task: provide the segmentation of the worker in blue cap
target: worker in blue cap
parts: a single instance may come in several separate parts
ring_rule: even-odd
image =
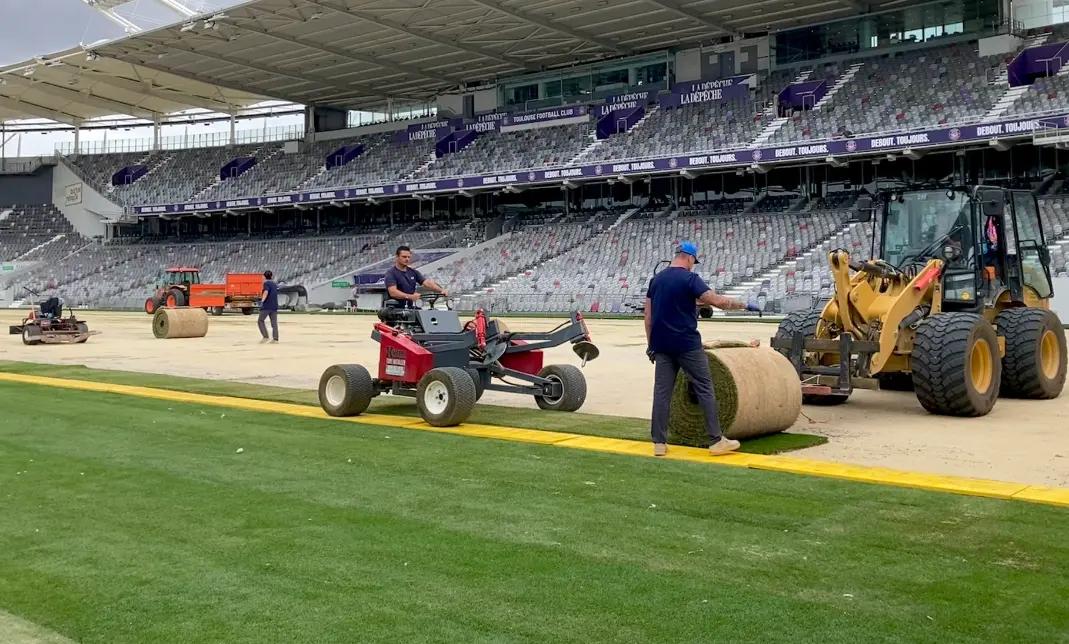
[[[718,421],[718,410],[708,362],[697,327],[697,304],[706,304],[722,309],[760,311],[757,307],[718,294],[691,270],[699,263],[697,245],[685,240],[677,247],[675,256],[668,267],[657,274],[650,282],[645,301],[644,313],[648,356],[655,365],[655,378],[651,428],[655,457],[667,454],[667,429],[671,401],[679,369],[683,370],[704,413],[711,454],[717,455],[729,453],[741,447],[738,441],[724,437]]]

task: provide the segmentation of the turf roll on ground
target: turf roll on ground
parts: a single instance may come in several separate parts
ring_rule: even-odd
[[[792,426],[800,414],[802,402],[800,381],[794,368],[784,356],[768,348],[753,347],[741,342],[719,342],[705,345],[719,408],[720,425],[726,436],[736,439],[746,439],[780,432]],[[673,394],[669,424],[669,443],[703,447],[709,444],[704,427],[704,415],[689,390],[689,382],[681,371]]]
[[[207,312],[199,308],[159,308],[152,319],[153,332],[156,338],[161,339],[190,338],[203,337],[207,334],[209,318]]]

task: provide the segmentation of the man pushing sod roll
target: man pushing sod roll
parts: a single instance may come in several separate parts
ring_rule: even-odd
[[[688,378],[704,414],[711,455],[722,455],[740,448],[738,441],[724,437],[719,425],[718,410],[707,357],[703,350],[701,337],[697,329],[697,304],[706,304],[722,309],[760,311],[757,307],[718,294],[691,270],[699,263],[697,245],[686,240],[677,247],[675,256],[669,266],[654,276],[649,285],[645,300],[644,315],[647,340],[647,355],[655,365],[655,377],[651,429],[655,457],[667,454],[667,430],[671,401],[678,373],[681,368]]]

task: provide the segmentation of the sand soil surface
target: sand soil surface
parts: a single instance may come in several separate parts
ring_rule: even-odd
[[[911,392],[857,391],[846,404],[835,407],[807,407],[791,431],[826,435],[829,443],[796,453],[803,457],[927,472],[1069,487],[1069,391],[1052,401],[1000,400],[991,414],[982,418],[964,419],[933,416],[924,411]],[[18,336],[5,336],[0,342],[0,359],[57,364],[79,364],[96,368],[146,372],[314,389],[323,370],[333,363],[356,362],[375,369],[378,345],[369,338],[374,317],[336,314],[281,314],[281,343],[261,345],[254,317],[234,316],[212,317],[207,338],[157,341],[152,334],[149,315],[137,313],[86,312],[80,316],[98,333],[83,345],[24,346]],[[588,325],[602,356],[585,367],[589,390],[584,412],[648,418],[650,413],[653,370],[644,354],[645,342],[640,320],[591,320]],[[760,339],[765,343],[775,330],[775,325],[702,321],[701,329],[704,339]],[[559,319],[507,319],[511,330],[546,330],[558,324]],[[534,407],[533,398],[490,392],[482,400],[487,403]],[[564,362],[579,365],[569,346],[549,350],[545,363]],[[0,310],[2,329],[19,321],[19,310]]]

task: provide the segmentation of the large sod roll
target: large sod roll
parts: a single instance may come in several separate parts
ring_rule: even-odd
[[[160,308],[155,313],[152,320],[153,332],[157,339],[166,339],[204,337],[208,329],[208,315],[205,310],[198,308]]]
[[[802,403],[801,384],[795,369],[783,355],[771,349],[747,346],[743,343],[719,343],[716,348],[706,349],[718,404],[720,425],[726,436],[735,439],[745,439],[780,432],[792,426],[800,414]],[[704,447],[710,444],[704,426],[704,414],[689,391],[688,379],[680,372],[674,391],[668,428],[670,443],[684,445]]]

